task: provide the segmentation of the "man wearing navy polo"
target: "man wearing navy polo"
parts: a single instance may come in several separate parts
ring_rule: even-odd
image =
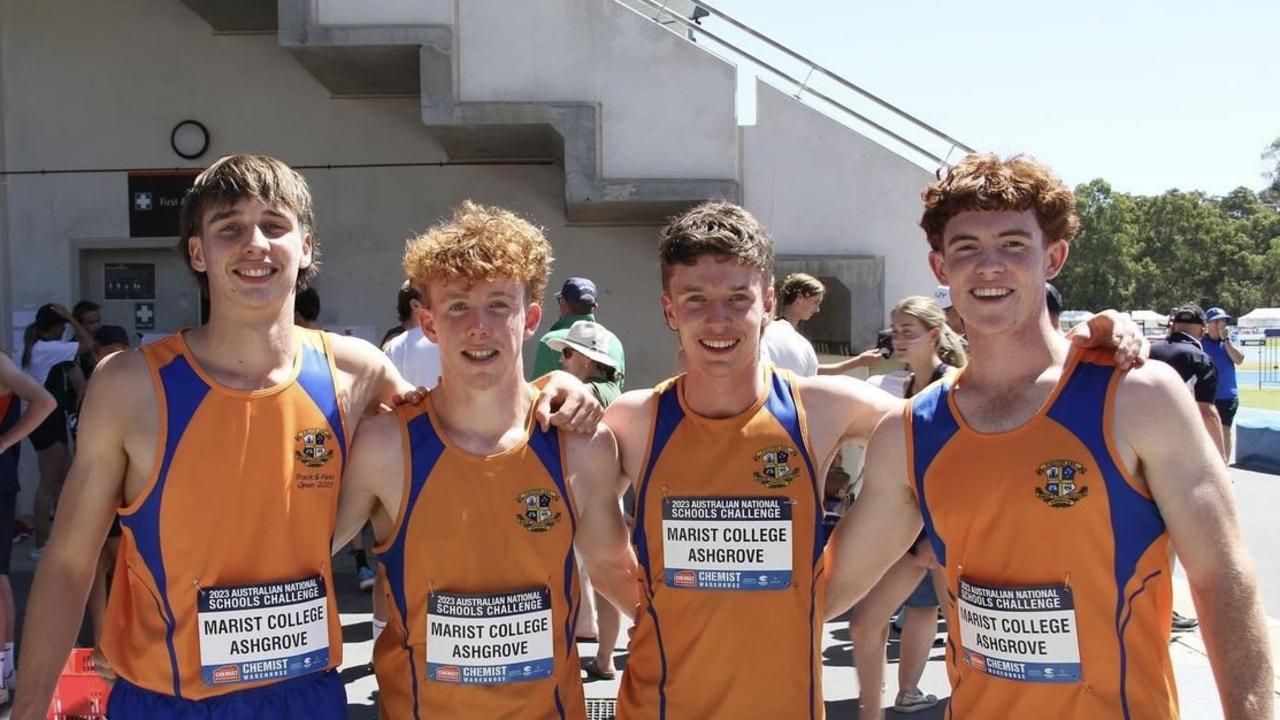
[[[1217,389],[1214,398],[1214,403],[1218,411],[1223,428],[1223,442],[1224,459],[1230,461],[1233,446],[1232,427],[1239,404],[1236,370],[1236,366],[1244,363],[1244,353],[1230,340],[1227,324],[1233,319],[1221,307],[1213,307],[1206,312],[1206,333],[1201,340],[1202,348],[1214,362],[1218,376]]]

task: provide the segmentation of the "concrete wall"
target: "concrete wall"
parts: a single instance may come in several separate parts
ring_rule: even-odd
[[[449,25],[453,22],[453,0],[377,0],[373,2],[366,0],[316,0],[317,22],[327,25]]]
[[[604,176],[614,178],[733,178],[738,176],[738,134],[734,110],[735,68],[611,0],[465,0],[458,7],[459,94],[463,101],[586,101],[600,103]]]
[[[7,170],[75,170],[69,173],[7,176],[4,186],[0,249],[9,243],[11,264],[0,280],[15,309],[32,309],[45,301],[75,302],[79,292],[73,246],[108,247],[125,244],[129,235],[126,172],[92,170],[206,165],[222,154],[241,151],[267,152],[295,164],[438,163],[447,159],[422,126],[417,99],[335,101],[271,35],[215,36],[207,25],[177,0],[117,0],[109,4],[56,0],[0,0],[0,112],[3,116],[2,166]],[[304,169],[312,186],[325,265],[319,280],[325,324],[391,326],[404,240],[447,215],[464,198],[511,207],[545,228],[557,254],[551,291],[572,274],[594,277],[602,290],[601,319],[623,339],[628,351],[628,387],[649,386],[669,373],[676,343],[661,321],[654,227],[569,227],[564,216],[563,176],[556,166],[423,166],[402,168]],[[191,164],[172,153],[167,142],[173,125],[186,117],[208,125],[212,143],[208,154]],[[24,485],[34,487],[33,468],[25,468]],[[0,323],[8,339],[10,314],[7,309]]]
[[[912,163],[768,85],[758,83],[757,125],[743,129],[743,189],[746,206],[773,231],[779,255],[867,255],[884,257],[884,313],[900,298],[916,294],[931,295],[936,283],[927,265],[927,243],[917,223],[922,210],[920,193],[933,177]]]

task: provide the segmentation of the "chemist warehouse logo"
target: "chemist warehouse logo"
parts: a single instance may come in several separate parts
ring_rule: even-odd
[[[524,491],[517,496],[516,502],[523,505],[524,509],[522,513],[516,515],[517,522],[526,529],[532,532],[545,532],[558,523],[562,516],[561,512],[552,509],[552,503],[560,498],[553,490],[538,488]]]
[[[762,449],[754,454],[753,459],[757,462],[764,464],[761,470],[753,473],[753,479],[768,488],[785,488],[800,474],[800,469],[791,464],[797,457],[798,453],[793,449],[787,446],[771,446]]]
[[[307,428],[296,434],[295,439],[298,444],[295,452],[296,458],[306,466],[314,468],[323,466],[333,457],[333,450],[325,446],[327,441],[331,439],[331,433],[322,428]]]
[[[1088,486],[1077,486],[1077,476],[1085,474],[1088,470],[1080,463],[1072,460],[1061,459],[1042,463],[1036,470],[1036,474],[1045,478],[1045,486],[1035,488],[1036,497],[1042,500],[1051,507],[1057,508],[1072,507],[1079,501],[1088,496]]]

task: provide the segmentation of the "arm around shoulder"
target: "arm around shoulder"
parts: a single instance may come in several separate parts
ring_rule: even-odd
[[[837,526],[826,549],[824,560],[827,575],[826,614],[828,619],[838,616],[864,596],[891,565],[901,557],[916,537],[922,524],[918,507],[909,485],[906,451],[905,423],[901,415],[890,415],[878,424],[868,446],[863,489]]]
[[[376,412],[381,404],[392,407],[396,397],[415,390],[399,373],[386,355],[375,346],[360,338],[327,333],[337,369],[350,378],[351,395],[349,419],[358,424],[360,416]]]
[[[369,417],[358,426],[344,470],[331,552],[336,553],[350,541],[374,515],[379,503],[385,509],[393,524],[397,519],[403,494],[405,466],[400,415],[393,412]],[[378,542],[385,541],[390,528],[380,527],[375,522],[375,532]]]
[[[591,436],[566,435],[570,480],[580,516],[575,546],[582,557],[595,587],[621,611],[632,617],[639,602],[639,587],[637,583],[637,563],[628,539],[628,529],[620,504],[627,482],[619,467],[617,442],[607,425],[601,424]]]

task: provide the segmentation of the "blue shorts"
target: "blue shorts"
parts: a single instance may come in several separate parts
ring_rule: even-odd
[[[108,699],[107,717],[111,720],[145,720],[155,718],[174,720],[257,720],[263,718],[286,720],[347,720],[347,701],[343,682],[336,669],[324,672],[287,680],[265,686],[234,692],[200,701],[181,699],[139,688],[122,679],[117,680]]]
[[[931,572],[926,572],[921,582],[906,600],[904,604],[907,607],[917,608],[930,607],[935,607],[939,605],[933,585]]]

